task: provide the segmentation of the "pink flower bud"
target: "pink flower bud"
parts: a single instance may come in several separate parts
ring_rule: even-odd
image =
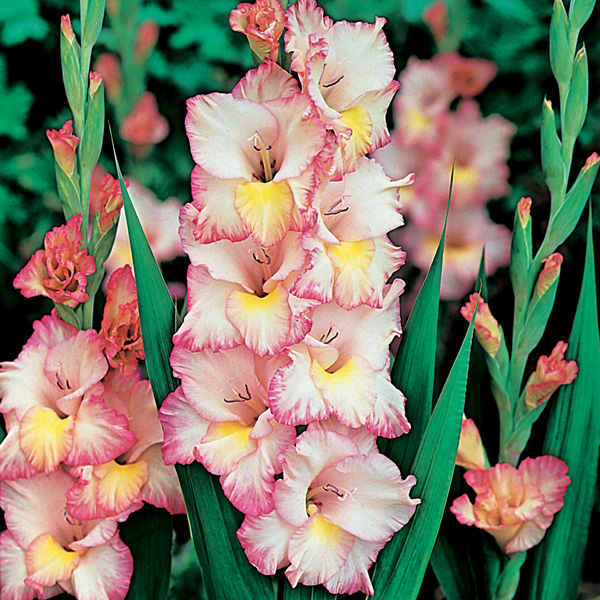
[[[125,116],[121,124],[120,131],[122,138],[131,144],[134,155],[139,158],[146,156],[149,151],[153,146],[161,141],[168,135],[169,129],[169,125],[165,118],[159,114],[155,97],[149,92],[144,92],[136,104],[132,112]]]
[[[102,76],[100,72],[94,71],[90,71],[90,80],[89,93],[91,98],[93,98],[102,82]]]
[[[529,379],[526,389],[525,396],[526,405],[531,410],[545,402],[561,385],[565,385],[571,383],[577,376],[578,368],[575,361],[564,361],[564,354],[568,346],[566,342],[559,341],[549,356],[541,356],[538,361],[536,370]]]
[[[137,62],[143,62],[149,57],[155,46],[158,39],[159,31],[157,23],[153,20],[150,19],[145,21],[139,26],[136,40],[134,48],[134,55]]]
[[[94,67],[97,71],[101,73],[107,95],[112,102],[117,102],[123,87],[122,73],[119,58],[113,54],[101,54],[95,62]]]
[[[70,15],[67,14],[61,17],[61,30],[71,45],[74,40],[74,35],[70,20]]]
[[[593,154],[588,157],[584,166],[584,171],[588,170],[600,161],[600,157],[595,151]]]
[[[490,356],[495,357],[500,345],[502,335],[497,321],[492,315],[487,303],[481,299],[478,306],[474,325],[477,338],[484,349]],[[462,316],[470,322],[474,313],[476,303],[479,295],[475,293],[470,295],[469,301],[461,309]]]
[[[46,134],[53,148],[55,159],[61,169],[71,178],[75,167],[75,152],[80,139],[73,135],[72,120],[68,120],[60,130],[47,130]]]
[[[488,469],[489,465],[479,432],[477,427],[472,419],[467,419],[463,414],[459,444],[456,461],[456,464],[469,470],[478,469]]]
[[[423,21],[428,25],[433,35],[435,40],[438,44],[443,41],[446,37],[448,29],[448,19],[446,3],[442,0],[436,0],[423,12],[422,17]]]
[[[563,256],[559,253],[554,253],[541,261],[545,265],[538,278],[537,287],[537,293],[540,298],[545,293],[556,280],[559,277],[561,265],[563,261]]]
[[[14,280],[14,287],[22,290],[23,295],[28,298],[39,295],[48,297],[58,303],[63,303],[72,308],[88,299],[88,295],[85,291],[87,276],[95,272],[94,258],[88,255],[87,249],[82,248],[82,234],[79,229],[83,218],[80,214],[73,216],[65,225],[55,228],[46,234],[44,242],[44,249],[36,252],[27,264],[20,272]]]
[[[531,198],[527,197],[522,197],[517,206],[517,212],[522,228],[525,229],[530,219],[530,211],[532,202]]]
[[[252,50],[261,60],[268,58],[276,62],[278,56],[279,40],[285,25],[285,16],[280,0],[257,0],[255,4],[244,3],[240,4],[230,14],[229,24],[233,30],[245,34]]]
[[[567,475],[568,467],[563,461],[551,456],[543,456],[535,459],[527,458],[516,468],[509,464],[499,464],[486,470],[473,470],[465,473],[465,479],[476,493],[475,503],[471,503],[467,494],[456,499],[450,509],[462,524],[473,525],[490,533],[507,554],[514,554],[531,548],[539,543],[545,534],[545,530],[551,525],[554,515],[562,508],[567,487],[570,483],[570,479]]]
[[[118,219],[123,203],[123,198],[121,192],[119,181],[107,173],[102,180],[98,193],[98,222],[101,235],[104,235],[113,225]],[[129,183],[126,179],[125,183],[128,188]]]

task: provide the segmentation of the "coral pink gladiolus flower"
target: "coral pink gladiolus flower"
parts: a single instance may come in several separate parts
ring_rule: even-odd
[[[119,58],[113,54],[105,53],[98,56],[94,64],[94,69],[101,73],[104,83],[106,92],[109,98],[113,103],[118,101],[123,85],[122,72]]]
[[[254,4],[246,3],[239,4],[231,13],[229,23],[234,31],[243,33],[246,35],[252,51],[263,61],[267,59],[277,62],[279,46],[279,40],[285,25],[285,16],[280,0],[257,0]]]
[[[169,125],[166,119],[159,114],[155,96],[149,92],[144,92],[130,113],[124,117],[120,127],[121,137],[132,145],[132,150],[138,158],[145,157],[152,147],[166,138],[169,132]]]
[[[571,383],[577,376],[578,368],[575,361],[564,361],[564,354],[568,346],[565,342],[559,341],[549,356],[541,356],[538,361],[536,370],[530,378],[527,384],[525,394],[525,400],[527,407],[531,410],[546,401],[561,385],[565,385]]]
[[[53,148],[55,159],[61,169],[70,177],[73,175],[75,166],[76,157],[75,152],[80,140],[78,137],[73,135],[73,121],[69,119],[60,130],[47,130],[46,134]]]
[[[559,278],[563,258],[562,254],[556,252],[541,261],[545,265],[539,275],[536,290],[538,296],[541,297],[552,285]]]
[[[82,234],[80,230],[82,215],[74,215],[65,225],[58,227],[47,233],[44,242],[44,249],[36,252],[14,280],[14,287],[22,290],[22,294],[27,298],[39,295],[47,296],[58,303],[62,303],[72,308],[88,299],[88,295],[85,290],[88,275],[94,273],[96,268],[93,257],[88,255],[87,249],[82,248]]]
[[[554,514],[562,508],[566,489],[571,480],[567,475],[568,468],[564,462],[552,456],[544,456],[534,459],[528,458],[522,461],[518,469],[508,464],[499,464],[487,470],[474,470],[465,472],[465,479],[477,494],[474,505],[469,499],[467,493],[456,499],[450,509],[462,524],[473,525],[490,533],[507,554],[512,554],[526,550],[539,543],[552,522]]]
[[[103,235],[110,230],[119,217],[123,203],[123,199],[120,187],[119,181],[111,176],[110,174],[106,173],[101,181],[97,198],[97,215],[100,234]],[[129,182],[125,179],[125,185],[129,187]]]
[[[136,288],[134,277],[130,266],[126,265],[112,272],[107,285],[107,296],[101,328],[101,336],[107,342],[105,351],[110,364],[114,368],[118,368],[125,374],[131,375],[136,371],[139,360],[144,360],[144,352],[141,331]]]
[[[479,431],[477,427],[472,419],[467,419],[463,414],[459,444],[456,461],[456,464],[469,470],[478,469],[488,469],[490,466],[484,449]]]
[[[378,553],[392,536],[408,522],[420,501],[409,497],[410,490],[416,482],[412,474],[403,480],[395,464],[375,450],[368,439],[358,446],[358,438],[352,439],[336,431],[308,430],[299,437],[295,446],[291,446],[280,454],[284,476],[275,482],[274,511],[255,517],[247,516],[238,532],[238,536],[250,561],[262,574],[273,575],[278,568],[287,567],[286,575],[292,586],[322,584],[333,594],[359,592],[374,594],[368,571]]]
[[[484,349],[490,356],[494,357],[499,349],[502,337],[502,333],[499,327],[498,321],[493,317],[487,303],[476,293],[470,295],[469,300],[461,309],[461,315],[469,321],[472,319],[478,297],[479,301],[475,318],[475,331],[478,340]]]

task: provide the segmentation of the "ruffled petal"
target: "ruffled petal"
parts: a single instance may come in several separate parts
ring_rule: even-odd
[[[289,97],[300,93],[297,80],[275,62],[269,61],[249,71],[245,75],[234,88],[231,93],[234,98],[242,98],[259,103],[263,103],[270,100]]]
[[[20,547],[9,531],[4,531],[0,536],[0,570],[2,574],[0,585],[0,594],[3,599],[8,600],[32,600],[36,595],[35,590],[24,583],[27,576],[27,571],[25,559],[25,550]]]
[[[132,464],[120,464],[113,461],[97,466],[94,470],[94,474],[100,479],[97,490],[98,505],[110,515],[116,515],[128,509],[131,504],[139,497],[142,486],[147,482],[149,475],[148,464],[141,460]]]
[[[235,468],[243,457],[256,452],[257,442],[249,437],[253,427],[234,421],[228,421],[220,423],[210,423],[208,427],[207,432],[198,448],[198,456],[204,465],[211,473],[219,475],[230,473]]]
[[[21,449],[19,441],[19,425],[16,421],[13,426],[8,428],[8,432],[5,438],[0,445],[0,479],[14,480],[31,477],[39,472],[32,465],[27,459]]]
[[[389,369],[387,366],[384,370],[375,372],[375,386],[376,400],[372,411],[366,420],[365,425],[374,435],[389,438],[394,438],[409,432],[411,427],[406,417],[405,410],[406,397],[390,382]]]
[[[274,575],[277,569],[289,565],[288,552],[288,545],[291,538],[297,528],[289,524],[280,517],[274,509],[270,514],[264,514],[257,517],[246,516],[240,528],[237,532],[237,536],[250,562],[264,575]]]
[[[327,419],[313,422],[309,424],[307,430],[311,431],[315,430],[320,431],[332,431],[350,438],[357,446],[361,454],[367,455],[379,452],[376,443],[376,438],[366,427],[362,426],[358,428],[352,428],[342,424],[339,421],[334,415]]]

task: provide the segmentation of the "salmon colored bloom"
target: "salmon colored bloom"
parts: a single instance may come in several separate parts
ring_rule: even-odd
[[[478,428],[472,419],[467,419],[463,414],[459,444],[456,461],[456,464],[469,470],[480,469],[486,470],[490,467]]]
[[[70,20],[70,15],[68,14],[61,17],[61,30],[71,45],[74,40],[74,35],[72,27]]]
[[[74,481],[65,471],[58,470],[48,475],[40,474],[25,480],[0,482],[0,505],[5,512],[7,530],[0,535],[1,577],[0,594],[5,599],[30,600],[34,598],[47,598],[66,592],[82,600],[95,600],[101,597],[113,600],[123,600],[126,596],[133,570],[132,554],[119,537],[116,521],[108,519],[81,521],[69,514],[65,504],[65,496]]]
[[[358,440],[330,430],[308,430],[299,437],[295,446],[291,446],[279,455],[283,465],[283,478],[275,482],[274,511],[256,516],[247,516],[237,534],[250,561],[262,574],[273,575],[278,568],[288,567],[285,573],[293,588],[299,583],[306,585],[323,584],[332,594],[350,594],[361,591],[370,595],[374,593],[368,572],[377,555],[391,537],[409,521],[421,500],[408,497],[416,481],[411,474],[404,480],[394,463],[376,451],[368,439],[357,445]]]
[[[106,172],[103,178],[98,189],[97,200],[97,215],[100,234],[103,235],[108,232],[118,219],[123,205],[123,199],[120,187],[119,181]],[[125,179],[125,185],[129,188],[129,182]]]
[[[527,407],[531,410],[545,402],[561,385],[565,385],[573,382],[577,375],[578,369],[576,362],[572,360],[568,362],[564,360],[564,355],[568,345],[564,341],[559,341],[549,356],[541,356],[538,361],[536,370],[531,376],[527,384],[525,392],[525,400]]]
[[[477,494],[474,505],[466,494],[456,499],[450,509],[462,524],[473,525],[490,533],[507,554],[514,554],[528,549],[539,543],[553,520],[554,514],[562,508],[566,489],[571,480],[567,475],[568,468],[564,462],[552,456],[543,456],[535,459],[527,458],[520,464],[518,469],[509,464],[499,464],[486,470],[472,470],[465,473],[465,479]]]
[[[146,19],[138,28],[136,40],[134,46],[134,55],[138,63],[144,62],[151,54],[158,40],[159,30],[158,24],[153,19]]]
[[[104,83],[106,92],[110,100],[114,103],[118,102],[123,86],[122,73],[119,59],[115,54],[104,53],[99,55],[94,64],[94,69],[101,73]]]
[[[422,12],[422,20],[428,25],[432,33],[437,44],[440,44],[446,37],[448,30],[448,16],[446,3],[442,0],[436,0]]]
[[[120,369],[125,375],[132,375],[137,369],[138,361],[144,359],[144,352],[142,339],[136,287],[132,271],[128,264],[112,272],[107,285],[107,297],[101,327],[100,335],[105,341],[105,352],[111,366]]]
[[[497,74],[497,66],[491,61],[479,58],[468,58],[461,56],[455,52],[447,52],[437,56],[433,59],[444,71],[446,75],[449,89],[455,94],[464,98],[469,98],[480,94]]]
[[[263,61],[267,59],[277,62],[279,46],[279,39],[285,26],[285,16],[280,0],[256,0],[255,4],[245,3],[239,4],[236,9],[232,10],[229,21],[230,26],[234,31],[243,33],[246,35],[252,51]]]
[[[563,258],[562,254],[556,252],[541,261],[544,265],[542,270],[539,275],[536,288],[536,292],[539,298],[546,292],[559,277]]]
[[[135,105],[132,111],[122,119],[120,130],[121,137],[131,145],[132,151],[137,158],[143,158],[148,154],[152,147],[165,139],[169,132],[169,125],[166,119],[159,114],[155,96],[149,92],[144,92]]]
[[[40,295],[48,297],[58,303],[62,303],[72,308],[88,299],[88,295],[85,290],[88,276],[95,272],[96,268],[93,257],[88,255],[87,249],[82,247],[82,234],[80,230],[82,215],[73,215],[65,225],[55,228],[46,234],[44,242],[44,249],[36,252],[14,280],[14,287],[21,290],[23,295],[27,298]]]
[[[474,327],[477,338],[483,348],[490,356],[495,357],[500,345],[503,335],[499,327],[498,322],[491,314],[488,304],[476,293],[470,295],[469,300],[461,309],[461,314],[468,322],[472,319],[475,309],[476,302],[479,299]]]
[[[77,136],[73,135],[73,121],[69,119],[60,130],[47,130],[46,134],[53,148],[55,159],[60,168],[66,173],[68,177],[72,177],[75,169],[76,156],[75,152],[80,140]]]
[[[522,197],[517,206],[517,211],[520,223],[522,228],[525,229],[525,228],[529,222],[531,217],[530,213],[531,209],[532,199],[528,197]]]

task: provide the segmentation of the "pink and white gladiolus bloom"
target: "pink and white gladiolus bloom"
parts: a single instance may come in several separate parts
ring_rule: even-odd
[[[551,456],[543,456],[533,459],[527,458],[521,462],[518,469],[509,464],[499,464],[486,470],[470,470],[465,473],[465,479],[477,494],[475,502],[471,502],[467,494],[456,499],[450,509],[462,524],[473,525],[490,533],[507,554],[514,554],[528,549],[539,543],[544,536],[546,529],[551,525],[554,516],[563,506],[566,489],[570,482],[567,465],[563,461]]]
[[[31,600],[35,598],[49,598],[65,591],[81,600],[96,600],[101,597],[111,600],[122,600],[126,596],[133,570],[133,561],[130,551],[120,539],[115,520],[103,519],[80,521],[68,513],[64,497],[75,480],[64,471],[59,469],[47,475],[39,474],[32,478],[0,482],[0,505],[5,512],[7,530],[0,535],[0,567],[2,573],[0,595],[7,600]]]
[[[409,497],[410,490],[417,481],[412,475],[403,480],[394,463],[376,451],[368,437],[359,447],[355,441],[340,433],[324,430],[310,430],[301,435],[294,446],[287,448],[280,456],[283,466],[283,478],[275,483],[274,508],[271,512],[254,517],[247,516],[238,532],[238,536],[250,561],[262,574],[273,575],[277,569],[286,567],[286,575],[292,586],[322,584],[332,593],[352,593],[361,591],[370,595],[374,593],[368,572],[378,553],[392,536],[408,522],[420,501]]]
[[[127,417],[106,405],[102,380],[108,372],[108,363],[103,353],[102,341],[94,330],[80,331],[59,319],[58,314],[54,312],[34,324],[34,333],[14,362],[1,362],[0,379],[1,410],[10,421],[9,432],[1,446],[0,477],[13,480],[40,472],[49,473],[57,469],[61,462],[74,466],[103,464],[131,449],[137,438],[128,428]]]

